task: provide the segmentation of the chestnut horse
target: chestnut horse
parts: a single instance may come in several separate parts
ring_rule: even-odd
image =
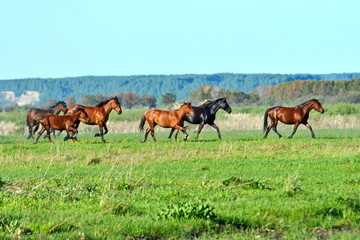
[[[79,120],[88,125],[98,125],[100,130],[100,132],[95,134],[95,138],[100,136],[102,141],[105,142],[104,138],[103,136],[108,133],[108,129],[107,128],[106,123],[108,120],[109,115],[113,108],[118,114],[122,114],[122,110],[119,101],[117,97],[112,97],[112,98],[102,101],[95,106],[94,107],[90,107],[79,105],[75,105],[69,108],[67,112],[67,114],[72,114],[76,108],[80,107],[84,109],[88,115],[90,119],[89,123],[80,119]],[[67,135],[64,140],[65,140],[69,139],[69,135]],[[77,125],[75,125],[75,128],[77,128]],[[105,132],[102,131],[105,129]]]
[[[40,121],[41,126],[42,124],[42,128],[38,134],[38,135],[34,143],[35,145],[38,141],[38,140],[45,130],[50,142],[52,143],[52,141],[50,135],[50,131],[51,129],[56,130],[65,130],[69,132],[73,132],[71,137],[74,141],[78,132],[74,125],[76,125],[78,120],[85,121],[83,122],[87,122],[89,121],[89,117],[85,111],[84,110],[84,109],[80,107],[76,109],[72,115],[48,115],[43,118]]]
[[[288,138],[292,138],[300,124],[304,124],[311,132],[312,138],[315,138],[315,135],[308,121],[310,111],[313,109],[323,114],[325,111],[319,101],[315,99],[310,100],[305,102],[297,106],[293,107],[284,107],[278,106],[267,109],[264,116],[264,122],[263,129],[265,133],[264,137],[265,139],[272,128],[276,134],[281,138],[282,138],[281,134],[277,130],[277,126],[278,120],[286,124],[294,124],[293,132]],[[268,126],[267,120],[268,116],[272,123]]]
[[[58,115],[61,111],[65,113],[67,107],[66,103],[62,101],[58,101],[58,102],[47,110],[34,108],[36,109],[31,109],[27,114],[26,124],[27,124],[29,132],[29,137],[28,135],[27,139],[34,138],[33,135],[38,130],[39,126],[39,120],[45,116],[48,115]],[[33,130],[34,126],[36,128]]]
[[[156,109],[150,110],[144,113],[141,119],[139,127],[140,131],[143,131],[146,120],[150,126],[146,130],[145,135],[142,142],[145,142],[149,133],[150,132],[155,143],[156,139],[154,133],[154,129],[156,125],[166,128],[172,128],[176,129],[175,132],[175,137],[174,141],[177,141],[177,135],[179,130],[183,132],[185,136],[184,137],[185,142],[189,138],[184,127],[180,125],[185,114],[193,115],[194,111],[191,106],[191,102],[185,102],[179,110],[173,111],[167,111]]]

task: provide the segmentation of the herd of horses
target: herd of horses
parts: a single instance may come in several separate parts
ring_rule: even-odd
[[[46,136],[52,144],[51,133],[52,131],[55,137],[55,130],[59,130],[58,136],[64,129],[67,134],[64,140],[72,139],[73,141],[77,140],[78,129],[80,122],[89,125],[99,125],[99,133],[95,133],[95,137],[101,137],[102,142],[105,142],[104,135],[108,133],[108,129],[106,125],[110,113],[114,109],[119,115],[123,112],[119,101],[117,97],[113,97],[103,101],[92,107],[80,105],[75,105],[68,108],[65,102],[61,101],[58,102],[48,110],[40,109],[32,109],[28,112],[26,121],[29,132],[27,139],[34,138],[34,135],[41,124],[42,127],[37,136],[34,143],[37,143],[41,135],[46,131]],[[208,101],[199,106],[191,106],[191,102],[184,102],[178,110],[169,111],[154,109],[145,112],[140,120],[139,129],[143,132],[146,121],[149,126],[146,130],[142,142],[146,142],[149,132],[156,143],[154,128],[158,125],[165,128],[171,128],[169,139],[175,130],[175,135],[174,140],[177,141],[177,136],[179,131],[183,132],[185,142],[189,137],[184,126],[184,122],[198,125],[197,133],[195,138],[197,139],[204,125],[207,124],[216,129],[219,139],[221,139],[219,127],[214,123],[218,109],[222,109],[228,113],[233,112],[225,98],[219,98],[213,101]],[[290,124],[294,125],[293,131],[289,137],[292,138],[300,124],[304,125],[310,130],[312,138],[316,137],[308,121],[310,111],[313,109],[321,113],[325,112],[320,102],[316,99],[312,99],[294,107],[285,107],[279,106],[268,108],[265,113],[263,127],[265,133],[264,138],[266,138],[271,129],[281,138],[281,134],[277,130],[277,125],[279,121],[285,124]],[[268,125],[268,117],[272,121]],[[58,115],[61,111],[65,115]]]

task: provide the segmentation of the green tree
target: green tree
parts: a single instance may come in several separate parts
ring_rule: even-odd
[[[156,103],[157,99],[153,96],[149,94],[144,94],[146,95],[143,95],[141,99],[141,103],[145,106],[148,106],[149,109],[154,108],[156,107]]]
[[[97,103],[96,99],[94,95],[85,95],[81,97],[80,101],[83,105],[92,106],[96,104]]]
[[[123,93],[123,103],[125,106],[126,107],[130,109],[134,106],[140,103],[140,98],[135,94],[137,93],[131,92],[125,92],[127,93]]]
[[[175,95],[171,93],[164,93],[166,94],[162,95],[161,101],[163,104],[167,106],[174,103],[176,100],[176,95]]]
[[[73,96],[69,96],[66,100],[65,103],[66,101],[67,107],[70,107],[76,105],[76,101],[74,97]]]

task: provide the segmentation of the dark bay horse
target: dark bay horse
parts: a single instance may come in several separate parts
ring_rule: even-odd
[[[67,108],[67,107],[66,103],[62,101],[59,101],[47,110],[35,108],[28,111],[27,116],[26,123],[28,127],[29,133],[27,139],[34,138],[33,135],[38,130],[39,126],[39,120],[45,116],[48,115],[58,115],[61,111],[65,113]],[[34,126],[36,128],[33,130]]]
[[[48,115],[44,117],[39,121],[42,126],[42,128],[38,134],[38,135],[34,143],[35,145],[38,141],[38,140],[45,130],[46,130],[46,134],[49,139],[49,140],[52,144],[52,141],[50,135],[50,131],[51,129],[56,130],[66,130],[67,132],[71,132],[72,134],[71,138],[74,140],[75,139],[78,132],[75,126],[79,120],[86,122],[88,122],[89,118],[88,114],[83,110],[85,109],[78,107],[80,108],[78,108],[74,110],[72,115]]]
[[[174,141],[177,141],[177,135],[179,130],[183,132],[185,136],[184,137],[185,142],[189,138],[184,127],[180,125],[185,114],[193,115],[194,111],[192,107],[190,102],[185,102],[179,110],[173,111],[167,111],[156,109],[150,110],[144,113],[141,119],[139,127],[140,131],[143,131],[146,120],[150,126],[146,130],[145,135],[142,142],[145,142],[149,133],[150,132],[155,143],[156,139],[154,133],[154,129],[156,125],[166,128],[172,128],[176,129],[175,132],[175,136]]]
[[[185,115],[183,119],[184,120],[192,124],[199,124],[196,137],[195,138],[197,139],[201,131],[205,124],[207,124],[215,128],[218,134],[219,139],[221,139],[221,135],[218,126],[214,123],[216,116],[217,110],[222,109],[229,113],[231,113],[232,109],[231,108],[228,104],[226,98],[220,98],[215,100],[197,107],[194,106],[192,107],[195,113],[193,116],[189,115]],[[173,128],[170,133],[169,137],[170,139],[175,129]],[[183,120],[180,124],[180,126],[184,126]]]
[[[91,120],[87,122],[80,119],[79,120],[88,125],[98,125],[100,130],[100,132],[95,134],[95,138],[100,136],[102,141],[106,141],[105,140],[103,136],[108,133],[108,129],[106,125],[106,123],[108,120],[109,115],[113,108],[118,114],[122,114],[122,110],[119,101],[117,97],[112,97],[112,98],[102,101],[93,107],[89,107],[80,105],[75,105],[69,108],[67,112],[67,114],[71,114],[79,107],[83,108],[86,112],[88,115],[90,119]],[[65,140],[69,139],[69,135],[67,135],[64,140]],[[77,128],[77,124],[75,127]],[[105,128],[105,132],[103,131]]]
[[[315,138],[315,135],[308,121],[310,111],[313,109],[323,114],[325,111],[319,101],[315,99],[310,100],[305,102],[297,106],[293,107],[284,107],[278,106],[267,109],[264,116],[264,122],[263,129],[265,133],[264,137],[265,139],[272,128],[276,134],[281,138],[282,138],[281,134],[277,130],[277,126],[278,120],[286,124],[294,124],[293,132],[288,138],[292,138],[300,124],[304,124],[311,132],[312,138]],[[269,126],[267,120],[269,116],[271,122]]]

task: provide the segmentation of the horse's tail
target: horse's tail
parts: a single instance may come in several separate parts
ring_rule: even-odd
[[[26,120],[26,126],[28,126],[29,128],[30,124],[29,117],[27,115]]]
[[[264,116],[263,131],[265,132],[268,126],[268,114],[269,110],[268,108],[265,112]]]
[[[146,117],[147,112],[145,112],[142,117],[139,125],[139,130],[142,132],[144,130],[144,126],[146,121],[145,115]]]

